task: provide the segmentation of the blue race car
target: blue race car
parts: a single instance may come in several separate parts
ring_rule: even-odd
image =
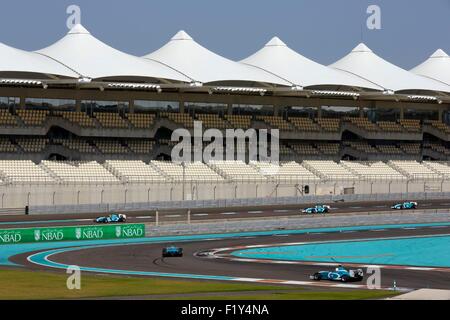
[[[162,252],[162,256],[163,258],[168,257],[182,257],[183,255],[183,249],[179,247],[171,246],[169,247],[163,248]]]
[[[408,201],[406,202],[394,204],[392,207],[391,205],[391,209],[399,210],[406,209],[416,209],[419,203],[411,201]]]
[[[345,269],[343,266],[339,266],[333,271],[321,271],[317,272],[310,276],[310,279],[318,281],[323,280],[338,281],[345,282],[349,282],[362,281],[364,276],[363,269],[349,270]]]
[[[302,213],[314,214],[315,213],[328,213],[331,208],[329,205],[317,205],[314,207],[306,208],[302,210]]]
[[[94,222],[99,223],[125,223],[127,219],[127,216],[124,214],[112,214],[108,216],[99,217],[94,220]]]

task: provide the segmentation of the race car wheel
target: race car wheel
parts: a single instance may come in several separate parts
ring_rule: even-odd
[[[343,276],[341,279],[342,282],[346,282],[350,279],[346,276]]]
[[[313,278],[314,276],[314,280],[319,281],[321,280],[320,274],[316,273],[317,274],[314,274]]]

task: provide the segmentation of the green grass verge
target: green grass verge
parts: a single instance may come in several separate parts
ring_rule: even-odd
[[[0,271],[0,300],[16,300],[75,299],[105,297],[143,296],[149,299],[155,298],[186,299],[251,300],[328,299],[374,299],[392,296],[393,292],[370,290],[356,290],[334,292],[330,291],[310,291],[295,287],[249,284],[231,283],[215,281],[199,281],[153,278],[117,277],[119,276],[82,274],[81,283],[81,290],[68,290],[66,284],[68,275],[59,273],[9,269]]]
[[[67,279],[69,275],[57,273],[15,270],[0,270],[0,299],[62,299],[99,297],[160,295],[173,294],[186,294],[216,292],[231,292],[288,289],[285,287],[275,286],[203,281],[195,281],[171,279],[151,278],[121,277],[105,275],[94,275],[82,274],[81,283],[81,290],[68,290],[66,284]]]

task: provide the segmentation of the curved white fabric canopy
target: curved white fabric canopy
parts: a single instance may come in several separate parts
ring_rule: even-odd
[[[382,88],[361,78],[339,71],[333,69],[313,61],[303,56],[291,49],[282,41],[278,37],[274,37],[260,50],[251,56],[241,61],[241,63],[257,67],[277,75],[293,83],[298,86],[306,87],[323,85],[342,86],[366,88],[382,90]]]
[[[388,90],[396,91],[417,90],[437,91],[450,92],[450,87],[440,82],[414,74],[390,63],[373,53],[365,44],[361,43],[356,47],[347,55],[338,61],[329,66],[353,74],[377,84]]]
[[[47,75],[50,77],[55,76],[59,76],[73,78],[78,78],[79,75],[68,68],[49,58],[32,52],[25,51],[8,46],[0,42],[0,72],[23,73],[31,73]]]
[[[145,56],[146,59],[160,62],[171,67],[196,81],[204,83],[235,81],[257,82],[291,86],[291,83],[264,71],[232,61],[214,53],[197,43],[184,31],[179,31],[168,43],[158,50]]]
[[[95,79],[117,77],[138,77],[164,79],[189,82],[190,79],[164,65],[158,63],[145,60],[119,51],[107,45],[94,37],[81,25],[76,25],[66,36],[54,44],[37,52],[43,55],[50,57],[76,71],[84,77]]]
[[[421,64],[410,70],[412,72],[419,75],[425,76],[444,83],[450,86],[450,57],[441,49],[439,49],[425,61]]]

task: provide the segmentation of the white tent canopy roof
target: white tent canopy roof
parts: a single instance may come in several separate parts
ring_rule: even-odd
[[[69,69],[57,62],[47,57],[31,52],[25,51],[8,46],[0,42],[0,72],[25,73],[31,73],[42,74],[51,76],[59,76],[73,78],[77,78],[78,74]]]
[[[205,83],[233,81],[244,81],[266,83],[291,86],[291,83],[271,74],[253,67],[243,65],[223,57],[207,49],[196,42],[185,31],[179,31],[170,41],[161,48],[154,52],[143,57],[151,61],[157,61],[171,67],[189,77],[193,80]]]
[[[164,65],[154,62],[145,60],[119,51],[109,46],[92,36],[83,26],[78,24],[72,28],[66,36],[54,44],[36,52],[49,57],[61,63],[75,71],[84,77],[96,79],[115,77],[138,77],[164,79],[180,81],[189,81],[188,78]]]
[[[450,86],[450,57],[441,49],[439,49],[425,61],[411,70],[413,73],[434,79],[435,80],[440,81]]]
[[[306,87],[323,85],[344,86],[366,88],[380,90],[384,89],[375,84],[355,76],[325,66],[311,60],[303,56],[291,49],[281,40],[277,37],[274,37],[260,50],[251,56],[241,61],[241,63],[257,67],[277,75],[299,86]]]
[[[347,55],[338,61],[329,66],[358,76],[374,83],[388,90],[396,91],[409,90],[420,90],[439,91],[450,92],[450,87],[437,81],[414,74],[390,63],[373,53],[365,44],[362,43],[357,46]]]

